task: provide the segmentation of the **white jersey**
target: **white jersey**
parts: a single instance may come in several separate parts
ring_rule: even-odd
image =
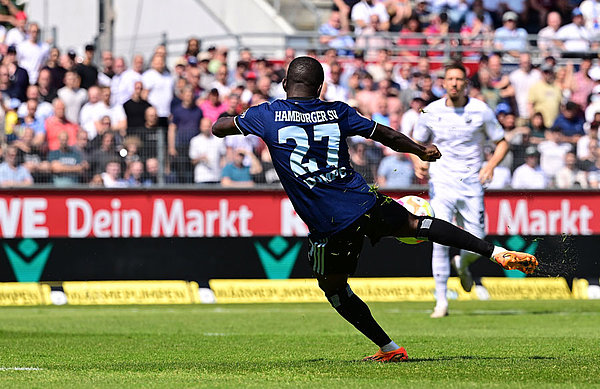
[[[429,168],[431,183],[436,187],[446,187],[465,196],[477,196],[483,194],[483,188],[479,180],[479,173],[484,159],[483,152],[483,147],[487,139],[497,142],[503,139],[504,132],[490,107],[480,100],[469,98],[467,105],[458,109],[446,105],[446,97],[433,102],[423,109],[413,131],[413,137],[416,141],[423,142],[430,140],[438,147],[443,156],[438,161],[431,163]]]

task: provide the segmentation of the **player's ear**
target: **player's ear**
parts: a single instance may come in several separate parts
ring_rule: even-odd
[[[320,97],[321,95],[322,90],[323,86],[323,82],[318,88],[317,92],[317,96]]]
[[[287,78],[284,78],[282,81],[282,86],[285,92],[286,91],[287,93]]]

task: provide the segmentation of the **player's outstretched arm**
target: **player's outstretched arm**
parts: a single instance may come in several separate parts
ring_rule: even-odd
[[[424,161],[435,161],[441,157],[441,153],[435,145],[421,145],[415,142],[411,139],[403,134],[387,126],[377,123],[375,130],[371,138],[398,152],[407,152],[417,156]]]
[[[214,123],[212,128],[212,132],[216,137],[222,138],[229,135],[238,135],[241,133],[235,124],[234,117],[221,117]]]

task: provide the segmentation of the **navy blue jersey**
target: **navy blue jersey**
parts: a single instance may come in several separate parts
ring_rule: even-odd
[[[356,110],[341,102],[325,102],[315,98],[278,100],[252,107],[235,118],[235,124],[244,135],[253,134],[263,138],[271,154],[274,166],[287,193],[297,213],[307,225],[312,235],[316,238],[325,237],[344,229],[375,205],[376,197],[362,177],[351,168],[346,138],[355,135],[370,137],[374,131],[376,123],[358,114]]]

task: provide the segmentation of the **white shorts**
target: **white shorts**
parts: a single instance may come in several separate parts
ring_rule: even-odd
[[[430,191],[430,203],[434,211],[435,217],[455,224],[463,228],[463,229],[479,238],[485,237],[485,221],[484,200],[483,195],[475,196],[464,196],[448,188],[442,189],[436,186],[436,191]]]

